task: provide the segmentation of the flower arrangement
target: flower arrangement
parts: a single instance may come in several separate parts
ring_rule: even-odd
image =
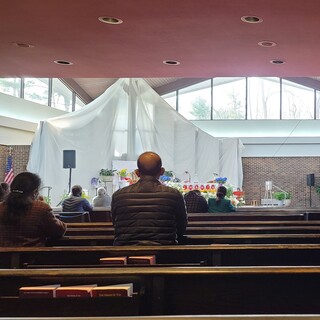
[[[91,185],[93,188],[97,188],[99,184],[99,178],[93,177],[91,180]]]
[[[128,173],[127,174],[127,169],[122,169],[118,171],[119,176],[122,178],[126,178]]]
[[[226,183],[227,179],[226,177],[216,177],[214,181],[220,185],[222,185]]]
[[[163,181],[162,179],[162,183],[166,185],[179,190],[183,195],[190,191],[191,190],[199,190],[204,198],[208,201],[209,198],[215,198],[217,190],[220,184],[220,183],[216,181],[214,182],[210,182],[203,184],[198,184],[190,185],[179,182],[169,181]],[[231,203],[236,207],[243,205],[245,202],[243,198],[239,198],[235,195],[233,194],[235,187],[230,184],[226,183],[227,179],[228,178],[223,178],[224,184],[223,182],[224,185],[227,189],[226,199],[232,200],[231,201]]]

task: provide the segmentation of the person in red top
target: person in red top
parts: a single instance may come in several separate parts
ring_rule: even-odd
[[[6,200],[0,203],[0,246],[45,246],[46,242],[48,238],[57,238],[63,236],[66,230],[66,225],[55,217],[50,206],[44,202],[38,200],[38,194],[41,183],[41,179],[38,175],[28,172],[24,172],[17,175],[11,183],[11,190]]]

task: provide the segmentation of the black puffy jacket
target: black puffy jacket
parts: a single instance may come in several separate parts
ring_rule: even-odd
[[[115,234],[114,245],[132,245],[147,244],[145,245],[159,244],[168,245],[173,244],[177,244],[179,238],[184,234],[187,223],[187,218],[185,204],[183,197],[179,191],[175,189],[161,184],[156,178],[149,176],[143,176],[137,183],[121,189],[115,192],[112,197],[111,210],[112,218],[115,229]]]

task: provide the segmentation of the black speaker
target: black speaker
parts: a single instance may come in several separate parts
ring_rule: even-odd
[[[63,168],[76,168],[76,154],[75,150],[63,150]]]
[[[308,186],[310,187],[315,185],[315,179],[314,174],[307,174],[307,186]]]

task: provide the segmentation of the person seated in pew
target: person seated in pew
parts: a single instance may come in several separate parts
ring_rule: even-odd
[[[115,230],[114,245],[168,245],[177,244],[182,238],[187,226],[187,217],[184,199],[182,195],[178,190],[164,185],[159,181],[160,175],[163,175],[165,170],[162,166],[162,162],[160,156],[153,152],[145,152],[140,155],[137,161],[138,168],[134,171],[140,179],[136,183],[118,190],[113,194],[111,204],[111,214]]]
[[[111,203],[111,198],[107,193],[106,189],[103,187],[99,187],[97,190],[97,196],[96,196],[92,199],[92,203],[93,207],[110,207]]]
[[[80,212],[91,211],[92,207],[88,200],[82,197],[82,187],[79,185],[74,185],[71,190],[71,195],[62,202],[62,211],[65,212]]]
[[[66,225],[55,217],[50,206],[44,202],[38,200],[39,188],[41,184],[41,180],[38,175],[28,172],[22,172],[15,177],[11,184],[11,191],[5,201],[0,203],[0,246],[45,246],[46,242],[48,238],[55,238],[62,237],[66,230]]]
[[[222,186],[219,186],[217,190],[216,197],[217,198],[209,198],[208,203],[208,212],[211,213],[221,213],[232,212],[236,211],[234,206],[232,205],[230,200],[225,199],[225,198],[227,191],[226,187]]]
[[[208,204],[205,198],[204,198],[199,190],[192,190],[190,191],[184,195],[184,199],[186,204],[186,208],[188,213],[204,213],[208,212]]]

